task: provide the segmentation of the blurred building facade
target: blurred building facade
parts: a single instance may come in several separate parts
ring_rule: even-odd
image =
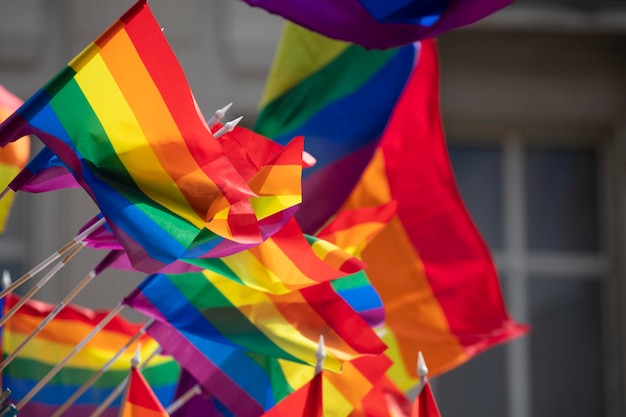
[[[433,380],[442,415],[470,417],[626,416],[626,4],[620,0],[518,0],[514,5],[475,25],[440,37],[442,109],[454,170],[465,201],[495,256],[507,304],[514,318],[533,325],[533,333],[517,342],[490,350],[467,364]],[[231,116],[242,115],[250,127],[282,26],[281,19],[233,0],[153,0],[150,4],[181,63],[205,115],[232,101]],[[101,2],[79,0],[0,0],[0,84],[26,99],[132,4],[129,0]],[[0,267],[9,269],[15,279],[69,240],[98,209],[79,189],[39,195],[18,195],[7,232],[0,238]],[[142,279],[142,275],[107,271],[79,295],[75,302],[94,308],[110,308]],[[86,249],[37,295],[48,302],[60,301],[105,253]]]

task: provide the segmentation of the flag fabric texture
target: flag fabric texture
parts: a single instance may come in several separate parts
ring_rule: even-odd
[[[334,39],[348,41],[365,47],[382,49],[404,45],[423,39],[427,39],[457,28],[468,25],[486,17],[513,2],[513,0],[348,0],[308,0],[294,1],[268,0],[242,0],[249,5],[264,9],[269,12],[283,17],[299,25]]]
[[[417,52],[415,46],[385,51],[369,51],[357,45],[332,40],[292,24],[287,24],[277,47],[277,53],[268,77],[254,130],[284,145],[296,133],[305,137],[305,148],[318,162],[303,172],[302,189],[304,202],[296,216],[305,233],[314,234],[337,212],[358,180],[360,174],[367,164],[382,134],[395,103],[402,92],[414,66]]]
[[[427,379],[426,379],[423,386],[420,391],[420,392],[414,401],[411,411],[411,417],[441,417],[441,416],[429,383]]]
[[[339,372],[342,363],[366,354],[379,354],[386,348],[372,329],[333,289],[330,283],[323,283],[286,294],[275,295],[256,290],[209,271],[196,273],[178,274],[156,274],[150,276],[123,301],[136,310],[173,327],[189,340],[204,338],[258,354],[311,365],[316,364],[317,341],[320,335],[324,336],[327,355],[324,363],[327,368]]]
[[[200,114],[183,72],[145,0],[140,0],[0,126],[1,147],[27,134],[34,134],[58,157],[97,204],[136,268],[150,273],[181,257],[190,248],[200,245],[205,251],[225,240],[246,244],[257,244],[263,241],[258,222],[295,204],[291,187],[282,207],[279,201],[263,198],[253,204],[253,200],[258,197],[229,161]],[[301,176],[301,149],[296,169],[282,170],[282,180],[292,184]],[[272,188],[260,180],[259,190]],[[264,205],[268,200],[273,204],[269,207]]]
[[[315,375],[312,379],[303,386],[289,395],[263,415],[265,417],[290,417],[294,416],[309,417],[324,417],[323,408],[323,376],[321,372]]]
[[[22,137],[17,141],[5,147],[0,149],[0,192],[6,188],[11,180],[24,168],[30,156],[30,137]],[[22,103],[22,101],[0,85],[0,122],[9,117]],[[5,196],[0,201],[0,234],[4,231],[11,207],[15,196],[13,190],[9,190]]]
[[[17,403],[105,317],[108,311],[95,311],[69,304],[15,357],[2,372],[2,386],[11,389],[11,401]],[[43,416],[51,415],[89,378],[105,364],[143,326],[129,322],[117,315],[81,350],[19,411],[22,415]],[[146,358],[159,346],[149,335],[143,335],[130,346],[94,384],[65,413],[74,417],[87,417],[96,409],[128,374],[128,365],[139,344],[141,344],[141,356]],[[35,329],[56,306],[38,301],[30,300],[3,326],[3,351],[5,356],[11,354],[27,335]],[[180,370],[179,366],[171,357],[156,355],[142,372],[163,404],[169,404],[173,397]],[[119,397],[104,413],[105,417],[117,417],[120,403]],[[10,293],[6,298],[5,311],[11,309],[20,299]]]
[[[256,126],[263,135],[272,132],[280,139],[282,133],[304,135],[307,146],[321,167],[341,154],[327,144],[346,132],[328,120],[344,118],[354,125],[368,122],[379,113],[373,112],[347,118],[343,106],[323,98],[334,94],[333,83],[299,94],[298,90],[332,69],[335,79],[357,79],[370,54],[376,56],[385,53],[395,56],[410,55],[410,61],[397,60],[388,65],[403,68],[402,84],[393,98],[389,100],[378,130],[363,136],[370,149],[367,160],[346,164],[344,169],[354,171],[357,178],[354,186],[328,180],[311,195],[306,176],[303,181],[304,202],[299,213],[318,213],[314,221],[308,215],[300,218],[304,232],[319,228],[339,208],[348,209],[378,206],[394,200],[397,205],[397,213],[379,235],[363,250],[362,259],[367,265],[366,274],[381,297],[385,308],[384,339],[395,364],[389,372],[404,391],[417,382],[413,367],[415,352],[421,350],[428,356],[431,373],[437,375],[463,363],[488,348],[524,334],[528,329],[510,318],[503,302],[498,279],[489,251],[466,210],[456,186],[447,153],[439,109],[439,85],[436,46],[433,39],[386,51],[362,51],[359,59],[347,59],[338,66],[338,61],[321,57],[336,56],[336,52],[359,47],[323,38],[317,34],[287,25],[268,82],[260,116]],[[302,123],[300,119],[313,106],[328,113],[315,123]],[[379,96],[369,93],[359,97],[360,103],[381,103]],[[277,112],[281,100],[291,104],[290,113]],[[358,141],[345,147],[344,155],[360,150]],[[329,178],[341,178],[341,171],[329,164]],[[361,91],[356,88],[348,98],[359,96]],[[312,151],[315,142],[325,144],[316,151]],[[324,53],[319,53],[319,44],[325,44]]]
[[[130,374],[123,405],[119,417],[169,417],[167,413],[152,389],[140,371],[133,366],[130,371]]]

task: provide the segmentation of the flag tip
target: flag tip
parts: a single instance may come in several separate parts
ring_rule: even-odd
[[[222,120],[226,113],[230,108],[233,104],[232,102],[228,104],[215,112],[215,116],[218,120]]]
[[[428,369],[425,362],[423,355],[421,351],[418,351],[417,370],[417,375],[421,378],[422,378],[426,377],[428,373]]]
[[[141,345],[140,342],[137,346],[135,353],[131,359],[131,367],[136,368],[140,365],[141,361]]]
[[[3,272],[2,276],[2,280],[1,284],[2,286],[2,290],[3,290],[7,288],[11,285],[12,281],[9,271],[5,269]]]
[[[324,344],[324,336],[320,335],[317,349],[315,353],[316,363],[315,370],[315,374],[316,374],[320,373],[323,369],[323,363],[326,356],[326,354]]]

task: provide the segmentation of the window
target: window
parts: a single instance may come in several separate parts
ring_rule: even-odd
[[[607,407],[604,394],[607,381],[603,353],[607,345],[605,294],[607,289],[606,248],[601,217],[603,196],[603,161],[601,150],[593,145],[575,145],[560,141],[556,145],[514,137],[501,142],[485,143],[462,142],[450,144],[450,155],[457,182],[467,207],[490,247],[498,266],[503,291],[511,315],[520,322],[529,323],[533,328],[530,334],[516,341],[491,349],[462,366],[434,379],[433,384],[442,415],[531,417],[551,417],[562,414],[570,417],[605,416]]]

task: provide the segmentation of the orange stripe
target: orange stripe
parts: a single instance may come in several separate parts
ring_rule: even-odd
[[[452,367],[451,359],[461,362],[466,358],[466,353],[456,337],[450,331],[447,320],[441,306],[432,291],[422,263],[414,249],[399,220],[396,215],[390,223],[363,251],[363,260],[368,266],[366,272],[372,283],[379,293],[385,306],[386,324],[394,333],[398,339],[403,361],[407,364],[415,364],[417,352],[421,350],[428,359],[430,375],[437,375]],[[389,186],[386,180],[384,162],[379,149],[346,204],[346,208],[354,208],[379,205],[391,201]],[[389,275],[389,265],[394,265],[394,273]],[[415,370],[410,373],[415,376]]]
[[[269,298],[286,321],[292,323],[293,327],[305,337],[311,340],[318,340],[320,335],[319,333],[320,329],[328,328],[324,334],[325,350],[341,361],[352,360],[355,356],[354,349],[344,341],[342,337],[329,327],[327,322],[316,313],[309,305],[306,299],[298,292],[294,292],[287,295],[276,296],[268,293]],[[305,316],[300,308],[293,308],[294,305],[306,306],[308,311]],[[302,319],[306,316],[306,320]]]
[[[146,137],[150,138],[150,145],[164,169],[176,183],[198,216],[205,220],[209,202],[221,195],[216,185],[201,169],[187,147],[177,126],[168,108],[128,35],[125,31],[121,31],[99,52],[128,102]],[[202,193],[197,192],[198,184],[203,184]]]

